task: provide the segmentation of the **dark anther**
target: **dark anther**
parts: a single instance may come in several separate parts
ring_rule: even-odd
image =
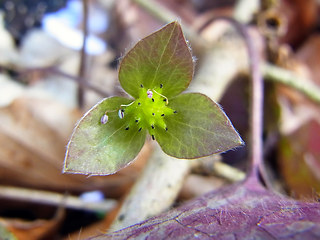
[[[137,120],[136,118],[135,122],[139,122],[138,118]]]
[[[125,130],[129,130],[129,127],[126,127]]]
[[[123,109],[121,109],[121,112],[125,112],[125,110]]]
[[[160,88],[164,87],[163,86],[163,84],[160,84]]]
[[[177,113],[177,111],[172,112],[175,113]]]
[[[155,140],[155,139],[154,135],[151,135],[153,140]]]
[[[140,132],[142,129],[142,127],[140,127],[138,131]]]
[[[166,102],[167,100],[168,99],[164,99],[162,100]]]
[[[154,99],[152,98],[153,103],[154,101]]]
[[[141,105],[140,101],[139,103],[138,101],[138,105]]]
[[[151,125],[151,128],[154,129],[154,125]]]
[[[141,83],[140,87],[143,88],[143,85]]]
[[[156,113],[152,113],[153,117],[155,114]]]
[[[167,131],[168,129],[166,126],[165,130]]]
[[[166,115],[165,114],[161,114],[162,117]]]

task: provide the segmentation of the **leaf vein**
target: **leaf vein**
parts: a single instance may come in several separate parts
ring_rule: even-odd
[[[158,74],[160,66],[161,66],[163,58],[169,43],[170,42],[173,35],[174,31],[176,27],[175,25],[171,33],[169,38],[168,39],[167,43],[165,45],[163,52],[161,54],[159,64],[158,64],[156,69],[155,72],[154,77],[150,86],[153,86],[155,80]]]

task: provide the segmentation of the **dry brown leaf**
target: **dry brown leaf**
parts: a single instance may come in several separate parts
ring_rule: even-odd
[[[297,52],[296,55],[297,59],[306,64],[310,73],[311,78],[316,84],[320,85],[320,70],[319,66],[320,58],[320,36],[318,33],[317,35],[313,35],[308,38],[307,40]]]
[[[279,11],[288,22],[287,33],[282,37],[281,42],[283,43],[287,43],[291,44],[295,46],[299,44],[310,32],[314,27],[316,23],[318,15],[317,10],[317,0],[286,0],[284,1],[280,1],[281,5]]]
[[[320,118],[318,121],[314,120],[307,122],[301,127],[291,134],[282,138],[279,150],[279,164],[281,173],[288,187],[289,192],[293,195],[302,199],[314,197],[315,193],[320,191]]]
[[[27,221],[16,219],[0,218],[0,224],[3,226],[13,234],[19,239],[30,239],[34,240],[43,239],[51,239],[52,236],[56,231],[60,224],[64,218],[64,209],[59,209],[53,219],[47,220],[40,219],[33,221]]]
[[[319,106],[305,98],[303,95],[287,87],[277,86],[278,98],[281,110],[280,131],[282,135],[278,150],[278,157],[277,161],[280,168],[280,172],[285,182],[288,191],[293,195],[300,198],[307,198],[314,197],[315,191],[319,191],[320,175],[319,177],[320,165],[320,142],[319,138],[320,130],[319,126],[320,120],[320,115]],[[320,60],[319,56],[320,50],[320,40],[319,36],[315,35],[309,38],[297,52],[295,55],[290,57],[290,63],[289,68],[304,79],[309,79],[318,85],[320,82],[320,72],[317,65]]]
[[[58,187],[56,186],[65,187],[75,183],[71,181],[66,181],[67,177],[63,176],[60,178],[61,167],[67,136],[72,131],[72,124],[79,115],[75,113],[68,113],[66,109],[55,103],[42,99],[21,98],[16,100],[7,107],[0,109],[0,141],[1,145],[0,152],[0,164],[1,178],[6,182],[10,181],[23,183],[27,183],[41,187]]]

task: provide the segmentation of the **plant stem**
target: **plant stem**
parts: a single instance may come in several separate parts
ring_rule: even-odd
[[[86,46],[88,31],[88,0],[83,0],[83,43],[80,54],[80,58],[79,71],[78,75],[79,77],[82,81],[87,81],[85,80],[86,74]],[[78,89],[78,94],[77,96],[78,100],[78,104],[80,108],[82,108],[84,103],[84,92],[82,87],[80,86]]]
[[[201,31],[207,26],[214,21],[221,20],[227,21],[234,27],[244,40],[246,45],[248,55],[249,63],[250,73],[252,80],[252,89],[251,87],[252,96],[250,110],[251,108],[251,117],[250,121],[251,125],[251,138],[250,155],[251,165],[248,171],[247,179],[251,177],[258,179],[259,173],[262,175],[263,179],[268,186],[269,184],[263,166],[263,144],[262,140],[263,126],[263,81],[262,76],[260,70],[260,59],[258,53],[255,49],[254,44],[249,34],[246,26],[240,23],[234,19],[227,17],[217,17],[211,19],[205,23],[199,31]]]
[[[171,22],[172,21],[176,19],[176,15],[172,12],[167,9],[157,2],[152,0],[132,0],[136,3],[147,10],[149,14],[150,14],[159,20],[164,22],[165,23]]]
[[[146,11],[157,19],[165,23],[168,23],[177,20],[177,15],[166,8],[157,1],[151,0],[133,0],[133,3],[134,2],[146,10],[148,10]],[[197,32],[183,23],[181,21],[181,25],[184,30],[185,35],[186,35],[192,44],[194,48],[202,48],[200,49],[206,48],[207,44],[207,43],[203,38],[199,38]]]
[[[71,75],[62,71],[58,69],[53,66],[36,68],[30,68],[17,70],[12,68],[3,67],[3,69],[0,65],[0,72],[1,70],[2,69],[13,70],[18,72],[18,74],[23,75],[32,74],[30,73],[37,72],[42,72],[46,74],[52,74],[60,76],[74,81],[78,83],[81,88],[86,88],[96,92],[97,93],[106,98],[109,94],[100,88],[93,85],[89,82],[83,80],[85,79],[75,76]]]
[[[244,172],[221,161],[215,161],[214,160],[213,165],[214,174],[227,180],[231,182],[236,182],[241,181],[245,179],[245,174]]]

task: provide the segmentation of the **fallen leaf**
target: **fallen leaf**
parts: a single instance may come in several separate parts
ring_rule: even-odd
[[[316,34],[309,37],[305,42],[298,50],[295,56],[295,57],[303,63],[309,68],[307,68],[310,72],[311,79],[317,84],[320,85],[320,71],[319,67],[320,57],[320,35]]]
[[[289,191],[292,195],[300,198],[313,197],[315,193],[320,191],[320,123],[314,120],[312,120],[307,122],[294,132],[287,136],[283,136],[280,142],[278,163],[280,167],[280,171],[283,177]]]
[[[309,34],[316,24],[318,14],[317,11],[317,2],[314,0],[295,0],[289,1],[280,1],[280,6],[279,13],[285,18],[288,23],[287,30],[286,34],[279,40],[283,43],[287,43],[291,45],[296,46],[303,41],[304,38]]]
[[[33,221],[26,221],[18,219],[0,218],[0,226],[4,227],[18,239],[31,239],[35,240],[39,239],[47,239],[52,237],[52,235],[57,229],[64,217],[64,209],[59,209],[56,214],[52,219],[48,220],[40,219]],[[0,235],[1,239],[8,239],[6,238],[1,238],[4,236]],[[16,238],[9,238],[10,240]],[[1,234],[1,229],[0,232]]]
[[[110,234],[105,234],[90,239],[142,239],[146,238],[151,239],[239,239],[320,239],[320,204],[315,202],[301,202],[270,192],[253,179],[227,187],[220,190],[211,192],[176,209],[172,210],[157,217],[151,218],[143,222]]]
[[[67,137],[63,136],[72,131],[72,124],[78,116],[55,102],[43,99],[23,98],[23,97],[13,101],[9,106],[0,109],[0,140],[1,144],[0,153],[0,171],[2,180],[14,182],[27,183],[40,187],[49,186],[53,187],[72,186],[75,182],[62,176],[60,168],[62,163],[66,141]]]

